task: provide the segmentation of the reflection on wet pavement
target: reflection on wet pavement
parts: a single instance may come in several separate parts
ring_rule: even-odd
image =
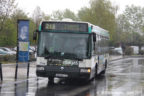
[[[107,78],[108,86],[112,86],[108,88],[110,90],[107,92],[113,96],[143,96],[144,92],[143,94],[144,88],[143,84],[144,82],[144,65],[140,65],[139,62],[139,60],[143,60],[144,59],[135,58],[131,58],[131,59],[116,61],[118,62],[113,62],[108,66],[110,66],[107,71]],[[110,75],[112,74],[116,76],[115,77],[111,77]],[[116,66],[116,71],[115,69]],[[130,62],[127,62],[128,61]]]
[[[28,80],[26,81],[20,82],[16,84],[11,84],[8,86],[2,86],[0,89],[0,96],[143,96],[144,94],[144,59],[142,58],[126,58],[128,59],[123,59],[115,61],[110,62],[108,67],[106,75],[104,76],[99,77],[92,81],[88,83],[84,84],[80,83],[82,81],[76,82],[73,81],[75,80],[70,81],[57,79],[56,77],[55,82],[55,84],[53,85],[49,85],[48,83],[48,79],[46,78],[39,78],[38,81],[36,77]]]

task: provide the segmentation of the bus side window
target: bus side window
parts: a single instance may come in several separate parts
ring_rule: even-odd
[[[97,37],[97,51],[96,49],[97,53],[98,54],[99,54],[100,48],[100,39],[98,34]]]
[[[98,46],[99,42],[99,37],[96,33],[96,37],[95,50],[95,54],[98,54],[98,48],[99,44]]]
[[[105,55],[106,51],[106,39],[107,38],[103,37],[103,52]]]
[[[110,39],[106,38],[106,53],[110,52],[109,51],[109,46],[108,48],[109,44],[109,40]]]
[[[101,56],[102,52],[102,38],[103,37],[99,36],[99,53]]]
[[[103,49],[104,55],[106,52],[106,39],[107,38],[103,37]]]
[[[93,46],[93,53],[95,56],[96,44],[96,34],[95,33],[91,34],[93,35],[93,44],[92,42]]]
[[[105,37],[102,37],[102,54],[105,54]]]

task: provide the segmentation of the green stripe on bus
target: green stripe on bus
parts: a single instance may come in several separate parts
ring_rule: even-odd
[[[39,31],[41,31],[41,25],[39,25]]]
[[[57,30],[59,31],[53,30],[44,30],[41,32],[51,32],[64,33],[72,33],[85,34],[90,32],[81,32],[77,31],[79,32],[69,31],[65,31]]]
[[[91,33],[92,32],[91,27],[88,27],[88,33]]]

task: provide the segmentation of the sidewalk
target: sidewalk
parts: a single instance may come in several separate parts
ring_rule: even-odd
[[[0,80],[0,86],[4,86],[7,85],[12,84],[16,81],[17,82],[26,80],[25,81],[27,80],[27,64],[25,63],[21,64],[18,65],[17,80],[15,80],[15,74],[16,64],[2,64],[3,79],[3,81]],[[36,65],[32,62],[31,64],[30,62],[29,77],[28,79],[32,79],[36,78],[36,74],[35,73],[36,69]]]

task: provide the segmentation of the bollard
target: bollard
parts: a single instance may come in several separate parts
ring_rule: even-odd
[[[2,63],[0,63],[0,72],[1,82],[3,80],[2,69]]]

